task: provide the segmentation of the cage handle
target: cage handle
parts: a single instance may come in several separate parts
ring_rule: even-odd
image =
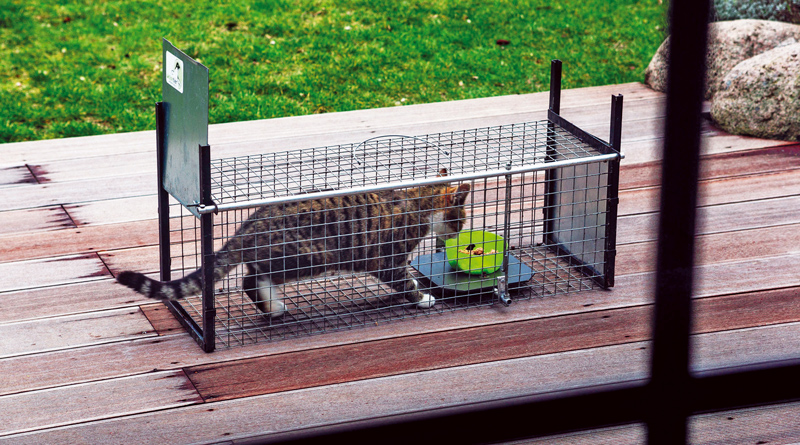
[[[428,145],[435,147],[439,152],[444,154],[447,159],[450,159],[450,153],[437,142],[432,142],[424,138],[416,136],[412,136],[397,134],[392,134],[388,135],[382,135],[366,139],[353,148],[352,154],[355,161],[359,166],[362,162],[355,158],[355,152],[361,147],[372,141],[376,141],[382,139],[402,138],[411,139],[422,142],[427,146]]]

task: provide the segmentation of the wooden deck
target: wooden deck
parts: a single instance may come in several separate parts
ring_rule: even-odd
[[[636,83],[563,91],[562,115],[605,140],[608,136],[611,94],[625,95],[616,288],[609,291],[593,291],[518,302],[510,307],[483,308],[310,337],[203,353],[160,303],[154,303],[114,283],[113,276],[124,268],[151,272],[158,269],[155,185],[155,134],[147,132],[0,145],[0,443],[198,443],[231,441],[320,425],[483,400],[644,377],[647,372],[662,136],[664,96]],[[730,136],[708,125],[705,129],[700,198],[693,368],[706,369],[800,356],[800,144]],[[209,128],[213,158],[351,142],[383,134],[420,134],[545,119],[548,95],[543,93],[216,125]],[[800,404],[698,416],[691,423],[692,443],[787,443],[800,441]],[[562,443],[641,443],[645,433],[641,425],[561,437]]]

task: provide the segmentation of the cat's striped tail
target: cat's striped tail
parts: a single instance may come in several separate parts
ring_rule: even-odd
[[[198,270],[180,279],[167,282],[160,282],[152,279],[141,273],[129,271],[121,272],[116,278],[118,282],[149,298],[160,300],[178,300],[201,293],[202,289],[202,280],[200,270]]]
[[[160,300],[178,300],[202,293],[202,271],[198,269],[182,278],[166,282],[161,282],[150,278],[141,273],[129,271],[123,271],[117,275],[116,280],[120,283],[149,298]],[[214,282],[219,281],[235,267],[236,263],[229,260],[228,251],[224,249],[214,255]]]

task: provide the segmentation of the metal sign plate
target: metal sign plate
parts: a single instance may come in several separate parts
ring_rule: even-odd
[[[209,73],[208,69],[179,50],[167,40],[163,39],[162,99],[165,104],[165,117],[163,186],[170,194],[197,216],[196,207],[201,202],[200,179],[200,146],[208,145],[208,117]]]

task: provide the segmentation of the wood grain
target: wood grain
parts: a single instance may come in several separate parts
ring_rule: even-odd
[[[772,173],[800,168],[800,144],[794,144],[728,153],[701,157],[699,179],[702,181],[737,176],[757,174]],[[620,190],[658,186],[661,180],[661,161],[628,165],[620,171]]]
[[[125,198],[112,198],[104,200],[87,202],[80,204],[68,204],[64,207],[71,217],[79,226],[92,225],[110,224],[144,220],[156,220],[158,216],[156,194]]]
[[[93,281],[21,290],[3,293],[0,299],[0,323],[26,320],[125,307],[132,307],[144,302],[153,303],[149,299],[129,290],[112,279],[107,278]]]
[[[588,291],[557,298],[522,300],[515,303],[512,310],[497,308],[448,313],[432,318],[418,318],[396,323],[390,323],[368,329],[359,329],[272,343],[218,350],[213,354],[204,354],[186,333],[151,339],[126,341],[71,350],[0,360],[0,375],[8,376],[0,390],[16,392],[89,379],[111,378],[133,372],[145,372],[155,368],[166,369],[255,357],[306,351],[338,345],[346,345],[421,334],[484,326],[585,312],[645,305],[652,302],[652,273],[619,277],[616,288],[611,291]],[[787,256],[755,262],[750,261],[715,264],[699,269],[697,294],[704,298],[738,293],[742,289],[757,292],[778,288],[800,286],[800,262],[797,257]],[[773,269],[783,271],[767,281],[755,281],[741,271],[746,267],[752,267],[753,274],[760,274]],[[101,368],[95,363],[105,363]]]
[[[16,166],[12,167],[0,168],[0,188],[12,186],[17,186],[25,184],[36,184],[37,182],[35,177],[31,173],[27,166]]]
[[[110,224],[57,230],[38,233],[34,236],[28,233],[9,235],[0,238],[4,247],[4,256],[0,261],[16,261],[41,258],[71,254],[83,254],[106,250],[120,249],[135,246],[158,245],[158,220],[146,220],[117,224]]]
[[[698,184],[698,206],[702,207],[771,198],[794,196],[800,195],[800,169],[795,169],[779,172],[733,177],[704,181]],[[620,192],[620,200],[619,211],[621,215],[656,212],[658,208],[661,190],[659,186],[640,189],[628,190]]]
[[[43,172],[42,177],[51,182],[73,181],[100,178],[110,178],[134,174],[149,174],[155,171],[154,151],[150,150],[126,153],[106,154],[90,157],[56,160],[36,166]],[[306,148],[332,144],[329,131],[321,135],[316,128],[298,128],[295,132],[282,136],[275,134],[260,134],[255,146],[243,144],[239,137],[232,147],[230,143],[212,144],[212,148],[215,158],[271,152],[293,148]],[[378,134],[412,134],[442,132],[441,122],[431,121],[409,124],[398,127],[397,121],[386,121],[363,130],[368,132],[359,135],[350,130],[342,135],[348,138],[339,143],[355,143]],[[629,132],[640,139],[644,128],[640,125],[647,120],[651,130],[659,126],[664,113],[654,106],[651,99],[629,100],[626,104],[626,110],[632,118],[625,121],[635,129]],[[564,113],[586,126],[602,129],[608,126],[607,102],[595,105],[564,108]],[[490,125],[485,116],[458,120],[459,127],[454,130],[483,127]],[[498,125],[522,121],[508,114],[499,114],[495,119]],[[538,119],[545,118],[546,104],[544,108],[537,108]],[[258,123],[251,121],[241,124],[231,124],[228,126],[247,126],[252,127]],[[629,137],[627,130],[623,135],[623,140]],[[610,96],[602,99],[610,101]]]
[[[135,197],[147,194],[155,194],[156,188],[155,173],[151,174],[121,176],[110,180],[103,178],[69,182],[40,184],[23,187],[14,188],[14,193],[4,193],[3,199],[0,203],[0,211],[17,210],[57,205],[82,203],[115,198]]]
[[[779,226],[787,226],[800,223],[800,212],[792,212],[793,208],[800,208],[800,196],[764,200],[750,201],[705,207],[698,209],[698,235],[704,235],[762,228],[768,228],[765,237],[772,240],[781,229],[773,228]],[[641,243],[655,240],[657,236],[658,214],[650,213],[646,214],[621,215],[618,221],[617,241],[619,250],[633,256],[624,264],[620,263],[620,273],[628,273],[625,268],[630,267],[632,271],[653,270],[641,268],[652,266],[647,264],[636,264],[636,262],[649,262],[640,255],[653,253],[648,246],[624,247],[628,244]],[[159,267],[157,247],[152,245],[99,253],[106,264],[114,273],[124,270],[135,270],[145,273],[157,272]],[[738,241],[733,234],[727,238],[735,241],[733,245],[724,247],[729,251],[737,249]],[[760,236],[758,231],[750,231],[747,235],[754,238],[746,243],[757,241]],[[142,233],[130,232],[132,237],[145,237],[149,235]],[[757,251],[757,246],[752,246],[759,255],[769,254],[769,250]],[[791,245],[779,246],[784,252]],[[189,268],[195,266],[190,260]]]
[[[475,328],[364,343],[297,353],[191,367],[185,371],[205,401],[209,402],[387,376],[400,374],[579,349],[585,349],[642,340],[649,334],[642,321],[650,318],[650,308],[632,308],[624,310],[615,310]]]
[[[152,326],[138,308],[124,308],[113,310],[11,323],[0,325],[0,358],[43,352],[144,337],[155,335]]]
[[[104,419],[189,405],[202,402],[183,372],[179,370],[152,373],[103,381],[11,395],[0,397],[0,438],[12,434]],[[97,438],[100,442],[108,442],[108,438]]]
[[[696,245],[695,264],[699,266],[721,262],[741,260],[789,254],[797,251],[800,244],[800,224],[791,224],[751,230],[727,231],[719,233],[705,234],[696,237]],[[617,252],[618,263],[615,272],[620,275],[656,271],[656,241],[618,245]]]
[[[764,148],[772,148],[784,145],[791,145],[795,143],[788,141],[779,141],[731,135],[723,132],[717,132],[702,135],[701,146],[701,156],[728,154]],[[663,160],[663,137],[629,141],[622,144],[622,151],[625,157],[621,164],[627,166],[647,162]]]
[[[652,307],[646,306],[602,311],[471,328],[308,351],[191,367],[185,370],[205,401],[215,401],[386,376],[479,363],[641,341],[649,338]],[[800,321],[800,305],[795,303],[800,288],[796,288],[695,301],[697,319],[694,332],[711,332],[715,330],[750,327]],[[760,302],[757,308],[752,307],[754,299]],[[354,366],[354,356],[359,364]]]
[[[0,237],[10,234],[26,233],[29,237],[31,232],[41,232],[51,230],[56,230],[66,228],[74,228],[75,224],[61,205],[52,206],[21,210],[0,212]]]
[[[688,424],[689,434],[688,443],[699,445],[740,444],[787,444],[800,442],[800,404],[794,403],[693,416],[689,418]],[[621,444],[634,445],[646,443],[646,429],[644,424],[609,428],[523,441],[527,444],[570,445],[584,445]]]
[[[0,263],[0,276],[4,277],[0,284],[0,292],[28,289],[65,284],[98,280],[109,277],[110,273],[97,254],[90,253],[81,255],[71,255],[32,260],[4,263]]]
[[[160,336],[170,334],[181,333],[185,330],[181,324],[163,303],[153,303],[140,306],[141,310],[153,327],[154,331]]]
[[[11,437],[15,444],[33,444],[77,441],[87,437],[104,437],[122,443],[168,443],[179,430],[185,443],[225,442],[305,428],[310,426],[337,424],[350,421],[515,396],[645,377],[649,357],[648,342],[636,342],[628,344],[452,368],[380,378],[184,407],[162,412],[123,417]],[[711,367],[724,362],[731,365],[779,357],[787,353],[800,353],[800,323],[762,328],[697,335],[702,345],[698,352]],[[800,424],[792,421],[800,410],[795,404],[776,408],[770,415],[774,415],[780,437],[793,437],[789,431]],[[754,409],[752,420],[745,424],[754,431],[770,432],[770,423],[758,424],[773,417],[760,417]],[[704,434],[724,434],[735,440],[736,435],[718,431],[713,422],[708,422]],[[744,346],[749,344],[761,347],[756,353]],[[720,443],[709,439],[708,444]]]
[[[748,230],[790,225],[800,223],[800,213],[792,210],[800,207],[800,195],[782,198],[768,199],[727,204],[698,208],[696,233],[700,235],[736,231]],[[657,236],[658,224],[658,213],[653,213],[645,214],[623,215],[618,220],[618,245],[655,240]]]
[[[788,404],[722,412],[691,417],[688,424],[689,442],[700,444],[787,444],[800,442],[800,403]]]

